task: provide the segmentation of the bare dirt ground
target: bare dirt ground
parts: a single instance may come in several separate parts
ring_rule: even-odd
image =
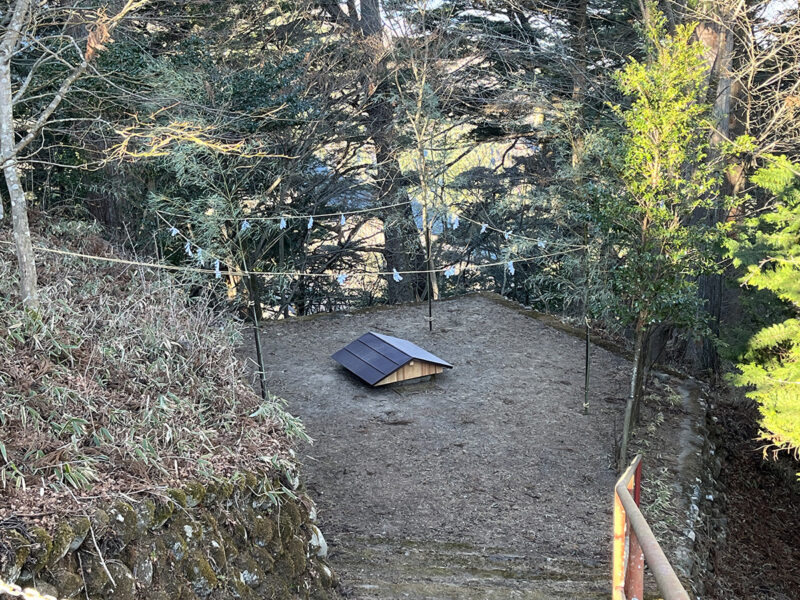
[[[623,357],[594,346],[590,414],[583,415],[583,341],[548,326],[490,298],[473,296],[435,304],[433,333],[428,332],[425,306],[410,305],[353,314],[341,313],[267,324],[262,335],[270,390],[288,400],[290,411],[302,418],[315,443],[301,450],[304,474],[309,491],[318,502],[323,529],[331,548],[330,559],[341,578],[346,595],[356,598],[609,598],[612,487],[616,478],[611,459],[621,420],[630,365]],[[411,340],[456,366],[428,383],[370,388],[330,359],[332,353],[369,330]]]
[[[787,460],[785,465],[764,460],[760,451],[761,443],[757,440],[756,409],[748,402],[735,399],[721,405],[716,413],[719,419],[722,451],[725,458],[720,476],[727,499],[726,537],[713,548],[713,572],[709,573],[707,584],[715,600],[735,600],[745,598],[753,600],[796,600],[800,596],[800,485],[794,479],[796,465]]]

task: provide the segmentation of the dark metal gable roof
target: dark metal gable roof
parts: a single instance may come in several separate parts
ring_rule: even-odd
[[[390,336],[369,332],[349,344],[332,355],[335,360],[369,384],[374,385],[387,376],[414,359],[430,362],[449,368],[453,366],[409,341]]]
[[[451,364],[441,359],[411,342],[398,338],[386,335],[371,332],[368,334],[374,336],[414,359],[422,360],[443,366],[448,368],[452,368]]]

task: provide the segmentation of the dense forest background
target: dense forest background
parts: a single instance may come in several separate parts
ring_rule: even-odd
[[[800,118],[800,15],[796,3],[773,0],[642,3],[586,0],[531,2],[523,0],[284,2],[219,1],[2,2],[0,54],[0,140],[5,182],[1,205],[11,218],[18,261],[19,296],[5,301],[26,306],[30,318],[46,318],[35,263],[48,259],[35,234],[57,220],[98,220],[109,239],[126,247],[131,260],[180,268],[188,295],[212,298],[219,308],[256,321],[376,304],[433,299],[489,289],[629,346],[634,359],[625,427],[636,420],[648,370],[657,362],[670,363],[719,381],[724,375],[747,387],[761,410],[762,436],[772,447],[796,452],[800,446]]]

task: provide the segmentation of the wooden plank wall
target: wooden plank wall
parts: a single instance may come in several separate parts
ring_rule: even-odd
[[[443,372],[443,367],[425,361],[413,360],[389,375],[374,385],[379,386],[391,383],[437,374]]]

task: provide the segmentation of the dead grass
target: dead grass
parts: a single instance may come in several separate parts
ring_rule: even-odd
[[[0,245],[0,387],[3,391],[0,407],[0,520],[9,513],[37,516],[87,503],[117,491],[128,493],[168,486],[184,480],[217,478],[243,470],[265,470],[288,463],[288,433],[303,436],[302,426],[283,412],[280,399],[264,403],[244,381],[245,367],[233,352],[240,340],[240,330],[226,311],[216,310],[208,295],[189,299],[185,282],[161,272],[50,254],[38,257],[42,302],[40,315],[27,314],[18,302],[16,264],[11,245]],[[93,226],[78,222],[48,222],[38,227],[48,233],[35,239],[35,244],[88,253],[113,252]],[[2,230],[0,239],[11,240],[10,232]]]

